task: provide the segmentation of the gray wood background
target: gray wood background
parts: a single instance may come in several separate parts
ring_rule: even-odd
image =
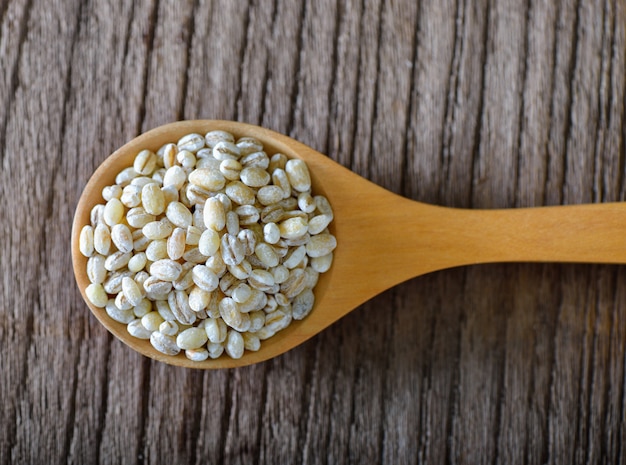
[[[218,118],[253,122],[293,136],[383,187],[420,201],[465,208],[515,207],[625,200],[626,4],[623,0],[370,0],[234,0],[210,1],[0,0],[0,463],[174,463],[365,464],[626,463],[626,266],[561,264],[495,264],[448,270],[411,280],[375,298],[303,346],[272,361],[243,369],[208,372],[178,369],[136,355],[106,332],[83,304],[72,277],[69,244],[71,219],[80,192],[95,167],[113,150],[144,130],[179,119]]]

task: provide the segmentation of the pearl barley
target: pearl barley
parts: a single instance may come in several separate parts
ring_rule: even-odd
[[[254,137],[237,137],[217,129],[204,135],[192,133],[166,144],[156,151],[140,150],[132,165],[118,173],[115,184],[102,189],[103,202],[91,210],[90,222],[81,229],[78,245],[81,253],[88,258],[86,268],[90,283],[85,290],[86,299],[114,320],[127,325],[128,333],[137,338],[148,340],[154,349],[169,356],[180,356],[198,362],[219,357],[224,353],[237,360],[246,352],[259,350],[262,342],[286,327],[294,320],[304,319],[314,308],[314,290],[319,274],[330,269],[337,242],[330,228],[334,213],[327,198],[311,193],[311,176],[305,162],[279,153],[266,153],[262,143]]]

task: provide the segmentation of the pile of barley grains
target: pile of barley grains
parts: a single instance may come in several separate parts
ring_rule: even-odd
[[[88,299],[96,307],[104,308],[110,318],[126,325],[131,336],[148,340],[157,351],[173,356],[183,351],[189,360],[198,361],[219,357],[224,353],[233,358],[241,358],[245,350],[257,351],[262,341],[308,315],[314,304],[313,290],[320,275],[331,267],[336,240],[328,230],[334,214],[325,196],[312,194],[310,174],[305,162],[278,153],[269,156],[258,139],[246,136],[236,140],[232,134],[222,131],[212,131],[203,136],[195,133],[186,135],[176,143],[168,143],[157,151],[143,150],[136,155],[134,164],[118,173],[115,184],[102,189],[103,203],[92,208],[90,223],[82,228],[79,241],[81,253],[87,257],[87,274],[91,283],[85,290]]]

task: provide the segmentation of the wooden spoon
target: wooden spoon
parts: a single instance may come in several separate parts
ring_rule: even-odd
[[[626,263],[626,204],[616,203],[495,210],[467,210],[428,205],[398,196],[364,179],[316,151],[284,135],[253,125],[227,121],[198,120],[178,122],[156,128],[130,141],[106,159],[89,180],[78,202],[72,230],[72,252],[74,272],[79,289],[92,312],[104,326],[127,345],[145,355],[174,365],[207,369],[243,366],[273,358],[303,343],[369,299],[401,282],[432,271],[464,265],[494,262],[569,262]],[[89,283],[86,273],[86,258],[80,254],[78,244],[80,229],[89,222],[90,211],[95,204],[103,202],[101,195],[102,188],[113,183],[117,173],[132,164],[136,153],[145,148],[155,151],[165,143],[177,141],[181,136],[193,132],[203,134],[216,129],[228,131],[237,137],[252,136],[262,141],[268,153],[282,152],[289,157],[305,159],[311,173],[314,194],[323,194],[330,200],[335,216],[331,229],[338,242],[333,265],[327,273],[321,275],[315,290],[316,303],[311,313],[302,321],[294,321],[289,327],[262,343],[259,352],[246,351],[242,359],[234,360],[225,355],[216,360],[194,363],[181,354],[175,357],[166,356],[155,350],[149,342],[129,336],[125,326],[109,318],[104,309],[94,307],[85,297],[85,289]]]

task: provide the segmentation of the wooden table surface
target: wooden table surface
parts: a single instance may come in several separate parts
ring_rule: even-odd
[[[519,207],[624,200],[626,193],[626,2],[622,0],[331,1],[256,0],[190,1],[0,0],[0,402],[0,463],[164,463],[300,463],[365,464],[626,463],[626,266],[563,264],[492,264],[448,270],[413,279],[375,298],[296,350],[257,366],[221,371],[178,369],[138,355],[109,334],[88,311],[73,281],[69,243],[72,216],[80,194],[91,173],[113,150],[141,132],[169,121],[213,117],[251,122],[291,135],[381,186],[413,199],[446,206],[474,208]]]

